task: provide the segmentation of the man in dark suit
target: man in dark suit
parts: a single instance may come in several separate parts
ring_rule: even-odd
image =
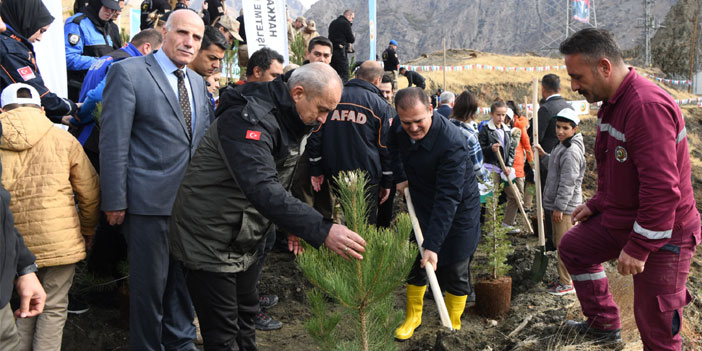
[[[214,116],[203,78],[187,67],[199,51],[204,31],[203,21],[195,12],[188,10],[177,10],[168,17],[162,49],[154,54],[123,61],[112,65],[107,78],[101,118],[100,160],[101,172],[102,207],[111,225],[125,222],[125,232],[129,248],[130,280],[130,347],[135,350],[194,350],[195,328],[193,324],[194,312],[184,281],[182,266],[169,259],[168,240],[168,225],[176,193],[192,155]]]

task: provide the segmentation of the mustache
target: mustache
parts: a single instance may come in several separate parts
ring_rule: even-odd
[[[188,53],[192,55],[196,55],[195,54],[194,50],[190,49],[187,48],[183,46],[176,47],[178,51]]]

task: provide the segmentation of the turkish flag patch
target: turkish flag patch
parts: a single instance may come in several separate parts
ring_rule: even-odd
[[[261,132],[259,131],[247,130],[246,133],[246,139],[255,140],[260,140],[261,134]]]
[[[36,78],[36,77],[32,70],[29,66],[25,66],[18,69],[17,70],[20,75],[24,81],[28,81],[28,80]]]

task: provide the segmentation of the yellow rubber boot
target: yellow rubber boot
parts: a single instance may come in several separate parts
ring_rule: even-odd
[[[467,299],[467,295],[459,296],[454,295],[450,293],[446,292],[445,297],[445,303],[448,311],[452,326],[454,330],[461,330],[461,317],[464,311]]]
[[[411,338],[416,328],[420,326],[423,307],[423,300],[426,289],[426,285],[422,286],[419,286],[408,284],[407,289],[406,316],[404,322],[395,330],[394,334],[396,339],[403,341]]]

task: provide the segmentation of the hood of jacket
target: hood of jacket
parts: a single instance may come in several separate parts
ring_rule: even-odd
[[[578,132],[578,133],[574,134],[574,136],[567,140],[563,142],[564,146],[569,147],[575,147],[579,148],[580,152],[585,153],[585,148],[582,133]]]
[[[23,151],[31,148],[39,142],[50,129],[54,127],[51,122],[40,109],[32,107],[20,107],[4,113],[0,114],[0,121],[2,124],[2,136],[0,139],[0,149],[16,151]]]

